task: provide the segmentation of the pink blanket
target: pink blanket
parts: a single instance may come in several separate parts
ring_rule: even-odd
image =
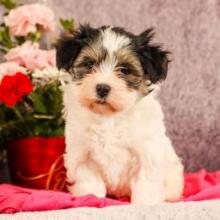
[[[11,185],[7,184],[2,184],[0,187],[0,213],[13,213],[21,211],[35,211],[52,210],[69,208],[78,207],[95,207],[100,208],[108,206],[117,205],[124,205],[129,204],[128,200],[124,199],[120,200],[116,200],[108,198],[98,198],[93,195],[89,195],[75,198],[68,193],[55,191],[37,190],[24,188]],[[194,173],[190,173],[185,175],[185,188],[183,198],[181,201],[195,201],[215,199],[220,199],[220,171],[212,173],[209,173],[204,170],[199,171],[201,172]]]

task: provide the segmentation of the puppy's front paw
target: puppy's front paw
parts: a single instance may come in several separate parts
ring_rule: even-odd
[[[182,196],[183,191],[184,187],[184,182],[183,167],[181,163],[177,164],[175,164],[175,166],[171,169],[167,175],[165,182],[166,193],[166,197],[165,195],[167,201],[175,201],[179,200]]]
[[[106,190],[103,184],[99,184],[93,185],[92,183],[88,182],[89,183],[77,182],[76,183],[68,187],[68,191],[74,196],[78,197],[79,196],[84,196],[90,194],[92,194],[98,197],[100,197],[102,198],[106,196]]]
[[[143,181],[138,181],[133,185],[132,189],[131,198],[131,202],[135,204],[141,204],[152,205],[160,203],[165,201],[165,194],[163,185],[159,182]]]
[[[180,199],[181,199],[183,192],[183,184],[179,183],[181,184],[176,183],[175,185],[174,183],[172,188],[170,184],[168,188],[167,186],[166,193],[166,201],[171,201],[169,202],[178,201]]]

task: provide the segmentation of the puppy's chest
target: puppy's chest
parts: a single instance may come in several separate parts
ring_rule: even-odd
[[[91,125],[87,130],[87,140],[89,145],[89,149],[91,157],[100,167],[104,171],[107,176],[108,180],[112,182],[118,182],[120,177],[128,171],[129,167],[129,163],[132,159],[132,155],[129,150],[129,139],[126,127],[126,124],[122,123],[118,123],[110,121],[108,121],[100,125]]]
[[[113,159],[111,157],[115,154],[121,153],[125,153],[125,155],[127,151],[126,148],[128,143],[127,136],[127,132],[125,127],[126,125],[122,123],[116,123],[113,121],[106,121],[105,123],[99,124],[90,125],[87,129],[86,136],[87,140],[89,143],[90,152],[94,155],[93,156],[99,157],[101,155],[107,158]]]

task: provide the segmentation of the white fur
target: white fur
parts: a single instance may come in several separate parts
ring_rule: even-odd
[[[108,28],[103,31],[102,32],[102,37],[103,47],[108,50],[108,53],[109,51],[111,55],[112,54],[119,49],[125,47],[123,46],[127,46],[130,42],[130,39],[128,37],[121,35],[118,34],[111,30],[113,29],[109,28]]]
[[[108,59],[110,60],[106,60],[102,62],[101,62],[100,66],[100,70],[103,74],[104,75],[109,75],[113,73],[115,68],[117,64],[117,61],[113,58],[115,57],[109,57]]]
[[[85,195],[91,193],[103,198],[108,194],[112,194],[119,197],[124,196],[131,196],[132,203],[145,204],[152,204],[168,200],[174,200],[180,198],[183,188],[183,167],[180,160],[175,153],[169,138],[166,136],[162,113],[160,105],[152,93],[144,98],[143,98],[128,111],[117,113],[107,116],[94,113],[80,104],[79,97],[80,90],[73,82],[65,87],[64,98],[64,103],[67,111],[65,132],[66,140],[65,166],[67,170],[67,180],[75,183],[69,187],[69,191],[76,196]]]
[[[111,30],[113,29],[109,28],[106,28],[108,29],[103,30],[101,34],[102,38],[102,43],[103,47],[107,50],[109,55],[108,59],[102,62],[100,66],[100,70],[103,74],[107,74],[108,75],[113,73],[117,63],[117,61],[114,56],[114,52],[115,52],[120,49],[129,45],[130,41],[130,39],[125,36],[121,35],[118,34]]]

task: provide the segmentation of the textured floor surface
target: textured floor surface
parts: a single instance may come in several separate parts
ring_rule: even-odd
[[[90,208],[86,208],[70,209],[54,211],[42,212],[29,212],[19,213],[12,215],[0,215],[0,220],[51,220],[146,220],[209,220],[219,220],[220,212],[220,201],[208,201],[204,202],[191,202],[183,203],[167,204],[152,206],[122,206],[112,207],[100,209]]]
[[[220,169],[220,59],[220,0],[187,0],[183,1],[175,0],[119,0],[55,0],[51,0],[46,2],[55,10],[56,14],[65,17],[74,17],[77,23],[83,23],[88,22],[95,26],[99,26],[105,24],[117,25],[125,27],[129,30],[138,33],[151,26],[156,28],[156,37],[155,41],[162,43],[165,49],[172,51],[171,57],[173,61],[170,65],[168,77],[161,89],[160,98],[165,114],[168,133],[171,137],[179,155],[183,158],[187,170],[195,170],[206,167],[210,170]]]

